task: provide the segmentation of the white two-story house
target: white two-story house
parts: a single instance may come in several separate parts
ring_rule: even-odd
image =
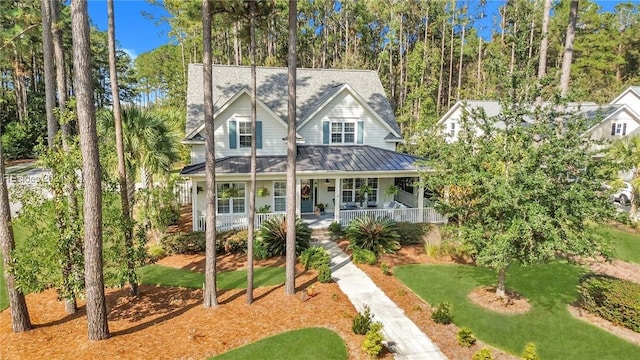
[[[425,208],[421,189],[413,186],[418,176],[417,158],[396,151],[396,145],[403,140],[394,115],[376,71],[354,70],[297,69],[297,103],[296,116],[297,148],[296,175],[297,215],[313,214],[323,207],[330,217],[345,224],[355,216],[403,207],[392,212],[403,221],[438,221],[432,209]],[[247,224],[251,140],[255,135],[257,150],[257,190],[256,207],[260,213],[274,214],[286,212],[286,177],[288,82],[287,68],[257,67],[257,125],[255,134],[251,134],[250,81],[250,68],[243,66],[213,66],[213,83],[217,199],[216,203],[218,224]],[[193,230],[203,230],[205,211],[205,139],[203,101],[203,65],[191,64],[188,73],[186,135],[183,142],[191,146],[191,163],[180,173],[192,180]],[[398,185],[399,191],[392,196],[385,190]],[[369,190],[364,194],[359,190],[364,187]]]

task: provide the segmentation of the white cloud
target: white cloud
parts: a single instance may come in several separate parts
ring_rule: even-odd
[[[126,53],[130,56],[132,61],[136,59],[138,55],[136,51],[132,49],[123,48],[119,49]]]

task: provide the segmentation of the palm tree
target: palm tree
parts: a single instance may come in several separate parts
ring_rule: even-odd
[[[108,48],[109,68],[113,105],[113,115],[115,128],[116,150],[118,161],[118,176],[120,192],[122,217],[124,226],[122,227],[123,231],[125,246],[128,254],[127,259],[127,270],[131,296],[138,296],[138,285],[135,273],[135,264],[131,255],[133,248],[132,231],[127,181],[124,152],[122,124],[118,81],[116,65],[115,37],[114,8],[113,0],[107,0],[108,20]]]
[[[632,219],[636,219],[638,208],[638,189],[640,189],[640,135],[636,135],[629,138],[623,138],[612,143],[608,150],[607,156],[612,160],[611,162],[617,165],[619,170],[627,170],[632,169],[633,173],[631,183],[632,187],[631,198],[631,204],[630,215]]]
[[[203,0],[202,11],[203,37],[203,75],[204,97],[204,118],[206,137],[206,157],[205,162],[206,184],[206,222],[205,237],[206,241],[205,252],[205,273],[204,308],[217,307],[218,303],[217,296],[216,271],[216,251],[215,247],[216,231],[216,207],[215,160],[214,117],[212,66],[212,50],[211,45],[212,19],[211,0]]]
[[[85,282],[86,294],[86,306],[89,340],[102,340],[109,337],[103,275],[102,240],[102,202],[101,173],[98,149],[98,141],[96,127],[96,120],[91,69],[91,56],[89,36],[89,26],[86,0],[72,0],[71,7],[73,51],[73,62],[75,75],[74,82],[75,93],[77,100],[77,115],[83,164],[82,173],[85,186],[84,191]]]
[[[13,262],[12,255],[15,245],[11,223],[11,217],[5,173],[4,160],[2,150],[1,137],[0,140],[0,246],[3,263],[5,269],[4,274],[9,300],[9,307],[11,315],[13,332],[21,332],[31,330],[31,323],[24,295],[16,285],[15,277],[11,270],[11,267]]]
[[[295,262],[296,258],[295,247],[296,236],[295,232],[296,210],[297,197],[296,188],[296,158],[297,152],[296,141],[296,55],[297,9],[297,0],[289,0],[289,15],[288,66],[288,122],[287,145],[287,170],[286,181],[287,185],[286,216],[287,225],[286,240],[286,264],[285,293],[288,295],[295,295]]]

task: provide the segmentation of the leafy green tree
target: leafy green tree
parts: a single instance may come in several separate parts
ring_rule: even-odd
[[[430,160],[425,164],[434,170],[420,174],[424,187],[436,190],[437,209],[458,224],[458,237],[479,265],[495,269],[498,274],[496,293],[505,296],[505,277],[510,264],[517,263],[525,265],[551,261],[561,254],[591,255],[602,251],[598,236],[593,232],[591,224],[601,222],[613,216],[609,198],[600,189],[606,178],[602,169],[607,165],[594,159],[593,141],[580,135],[588,128],[588,120],[574,115],[557,113],[554,106],[536,107],[522,100],[522,84],[517,81],[527,78],[514,76],[510,81],[513,87],[511,97],[502,99],[502,113],[489,118],[482,112],[474,112],[463,119],[459,141],[445,146],[433,146],[423,154]],[[449,193],[455,193],[455,201],[449,201]]]

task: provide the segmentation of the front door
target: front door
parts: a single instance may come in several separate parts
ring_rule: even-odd
[[[302,180],[300,195],[300,205],[301,213],[310,213],[314,211],[314,191],[313,193],[314,184],[312,179],[307,180]]]

